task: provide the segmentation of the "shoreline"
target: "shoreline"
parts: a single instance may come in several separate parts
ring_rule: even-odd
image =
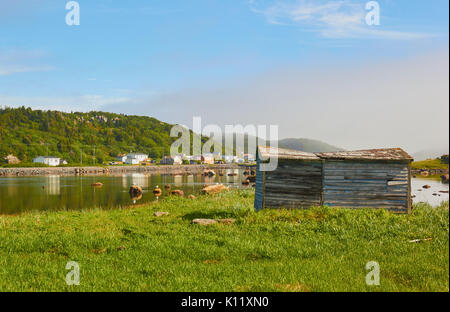
[[[216,164],[214,165],[170,165],[134,166],[116,166],[94,167],[90,166],[82,167],[40,167],[18,168],[0,168],[0,177],[25,176],[65,175],[97,175],[114,174],[135,173],[158,174],[197,174],[202,173],[206,170],[218,170],[237,169],[250,168],[246,165],[232,164]]]

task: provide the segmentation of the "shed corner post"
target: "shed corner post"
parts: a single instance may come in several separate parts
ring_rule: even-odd
[[[411,181],[411,165],[412,161],[409,161],[408,164],[408,186],[407,203],[408,207],[407,208],[408,214],[411,214],[412,210],[412,198],[411,194],[412,190]]]

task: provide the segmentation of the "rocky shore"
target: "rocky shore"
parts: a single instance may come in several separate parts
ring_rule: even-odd
[[[15,168],[0,168],[0,176],[28,176],[51,175],[93,175],[116,174],[136,173],[155,174],[200,174],[207,170],[220,170],[246,168],[233,164],[219,164],[215,165],[180,165],[148,166],[117,166],[95,167],[53,167]]]

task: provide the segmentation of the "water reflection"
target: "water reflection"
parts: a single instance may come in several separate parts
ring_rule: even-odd
[[[0,214],[13,214],[22,212],[39,210],[43,211],[50,210],[77,210],[97,208],[108,209],[151,202],[157,199],[153,192],[154,186],[160,186],[162,193],[160,199],[168,196],[172,190],[182,190],[186,196],[199,193],[204,186],[208,184],[222,183],[234,188],[251,188],[251,186],[244,186],[240,183],[244,180],[243,171],[239,170],[224,170],[211,177],[199,175],[147,175],[138,173],[113,176],[52,176],[30,177],[0,177]],[[442,183],[438,180],[422,179],[418,178],[412,180],[412,195],[415,195],[414,202],[427,201],[434,206],[449,199],[448,193],[441,193],[449,190],[449,186]],[[133,184],[142,188],[142,194],[130,196],[129,189]],[[98,188],[91,186],[98,181],[104,185]],[[430,189],[423,189],[422,185],[430,185]],[[165,186],[170,185],[170,189]]]
[[[241,187],[242,174],[238,171],[238,176],[229,177],[225,174],[211,177],[205,177],[201,175],[147,175],[139,173],[104,176],[51,176],[29,177],[0,177],[0,214],[12,214],[26,211],[69,210],[77,210],[98,208],[109,209],[150,202],[157,199],[153,192],[154,186],[159,186],[162,190],[161,199],[169,195],[171,190],[182,190],[186,196],[192,194],[198,194],[205,184],[223,183],[236,188]],[[137,194],[130,196],[129,190],[132,185],[139,186],[142,190],[142,194]],[[97,182],[102,183],[102,187],[92,187]],[[170,185],[170,189],[164,186]]]
[[[46,185],[42,187],[44,187],[48,195],[59,195],[60,193],[60,176],[56,175],[52,175],[50,176],[46,176]]]

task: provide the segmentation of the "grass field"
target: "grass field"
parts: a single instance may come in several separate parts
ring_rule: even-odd
[[[428,160],[412,162],[411,167],[411,168],[416,170],[425,169],[449,169],[449,165],[445,163],[440,159],[431,159],[429,160]]]
[[[58,212],[11,216],[0,216],[0,291],[320,291],[449,291],[449,214],[448,203],[438,208],[432,208],[426,205],[416,205],[411,215],[397,215],[380,210],[352,210],[321,207],[308,210],[266,210],[257,213],[253,211],[253,191],[229,191],[215,196],[203,196],[195,200],[172,197],[150,205],[113,211]],[[67,261],[78,261],[80,268],[80,286],[68,286],[65,282]],[[380,286],[366,286],[366,263],[370,261],[377,261],[380,266]],[[193,218],[235,218],[236,222],[230,225],[218,224],[203,226],[192,224]],[[155,211],[168,211],[170,216],[154,217]],[[432,240],[418,243],[409,243],[410,239],[432,238]]]

